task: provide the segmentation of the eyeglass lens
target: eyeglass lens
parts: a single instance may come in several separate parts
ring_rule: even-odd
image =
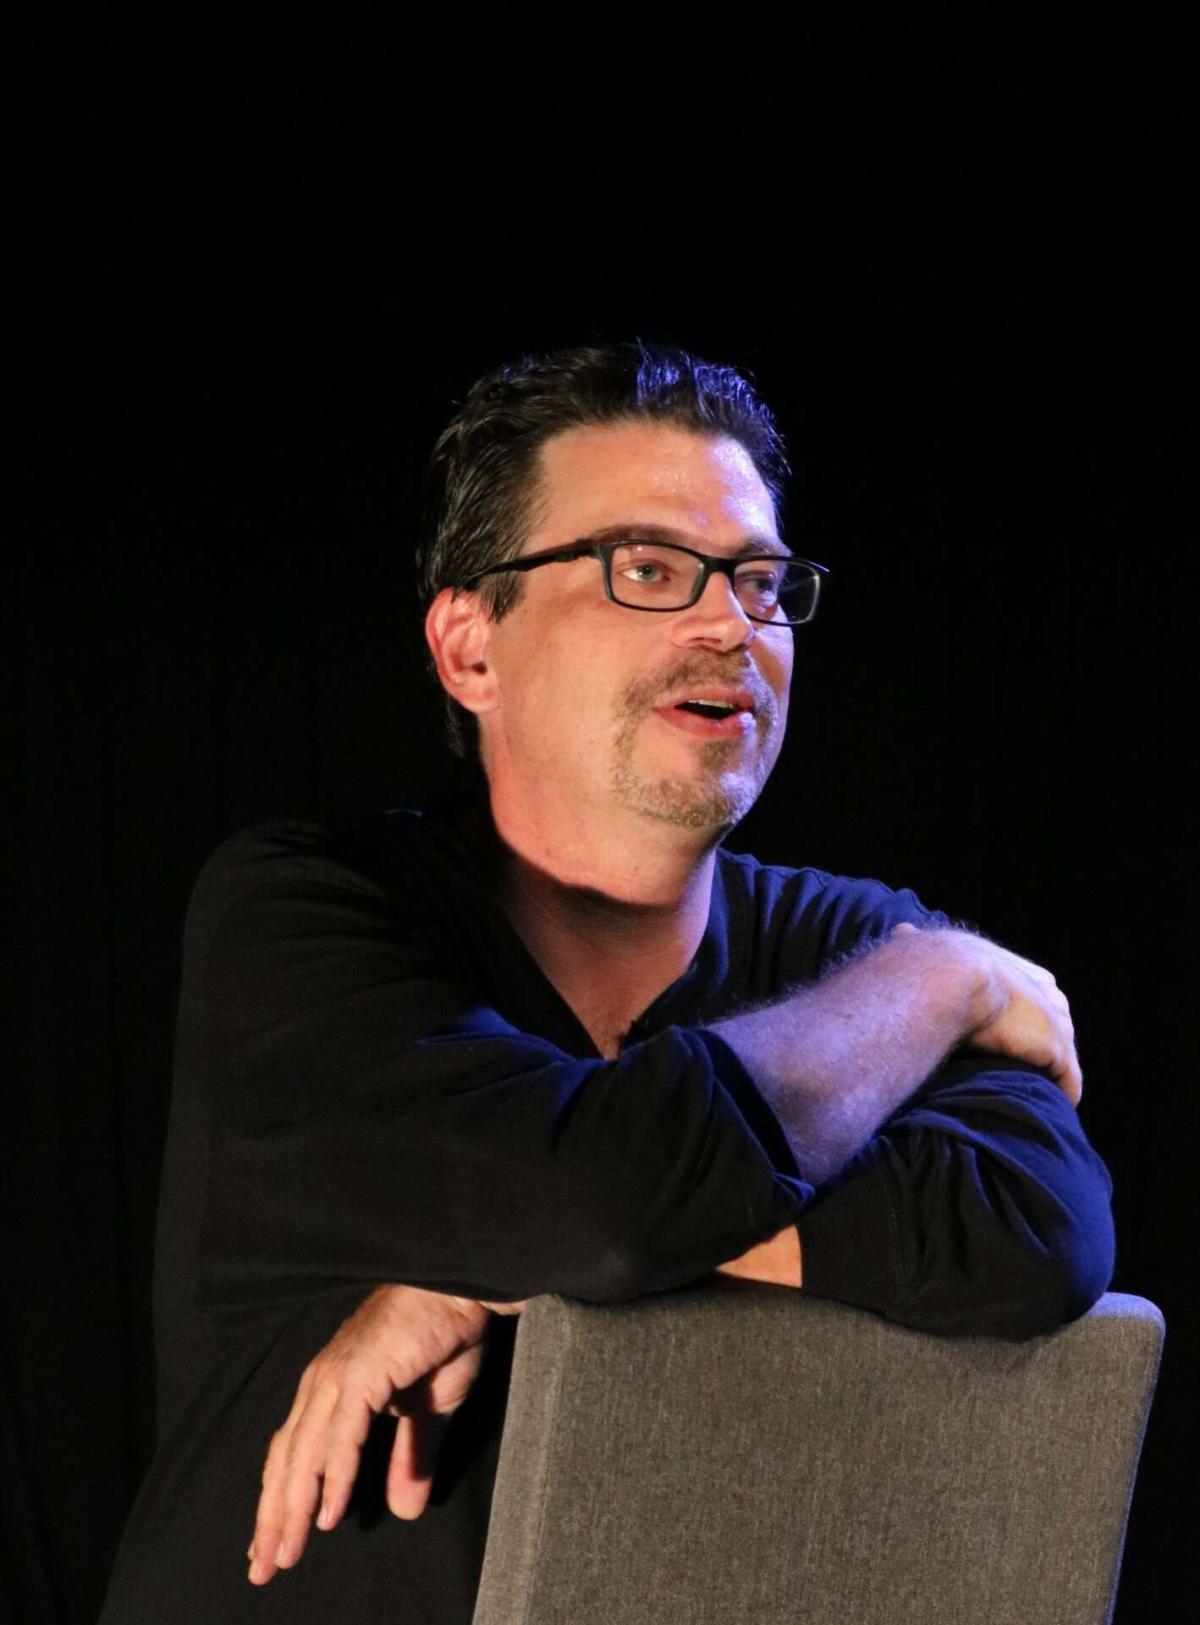
[[[632,543],[614,549],[611,562],[611,582],[614,599],[625,606],[663,610],[687,606],[703,566],[699,559],[668,544]],[[818,591],[818,578],[807,565],[782,559],[757,559],[748,560],[735,570],[735,593],[746,614],[767,620],[804,621],[812,616]]]

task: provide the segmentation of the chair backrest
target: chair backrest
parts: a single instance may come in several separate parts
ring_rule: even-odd
[[[1083,1318],[1052,1335],[1018,1343],[915,1333],[865,1312],[773,1287],[721,1282],[618,1306],[590,1306],[550,1296],[533,1301],[520,1325],[475,1625],[729,1625],[733,1622],[987,1625],[1089,1625],[1111,1618],[1128,1509],[1163,1342],[1163,1317],[1144,1299],[1109,1293]]]

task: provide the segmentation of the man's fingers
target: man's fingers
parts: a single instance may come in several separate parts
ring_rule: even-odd
[[[415,1458],[417,1449],[413,1416],[402,1411],[397,1420],[395,1436],[389,1464],[386,1489],[387,1505],[395,1517],[407,1519],[418,1517],[424,1507],[424,1499],[415,1483]]]
[[[254,1531],[249,1550],[250,1566],[249,1577],[254,1584],[265,1584],[278,1570],[277,1556],[286,1526],[286,1500],[289,1477],[289,1461],[298,1427],[307,1413],[318,1373],[318,1361],[312,1361],[303,1371],[288,1418],[272,1437],[265,1462]]]
[[[401,1519],[414,1520],[424,1512],[430,1495],[438,1451],[446,1422],[429,1411],[422,1400],[416,1400],[412,1409],[399,1416],[387,1479],[387,1503],[393,1514]]]
[[[341,1393],[329,1423],[323,1475],[323,1490],[317,1524],[324,1532],[333,1529],[344,1515],[357,1476],[363,1448],[375,1413],[368,1398],[360,1392],[352,1392],[347,1388]]]
[[[387,1479],[387,1504],[395,1516],[411,1520],[420,1516],[427,1506],[441,1441],[452,1413],[462,1404],[477,1376],[483,1357],[483,1342],[462,1349],[423,1380],[411,1386],[387,1408],[398,1417]]]
[[[270,1443],[250,1555],[250,1579],[260,1586],[302,1557],[315,1516],[320,1528],[331,1529],[342,1519],[351,1495],[373,1414],[388,1409],[395,1390],[413,1389],[417,1407],[400,1397],[400,1409],[410,1413],[399,1428],[389,1503],[401,1516],[416,1517],[427,1502],[438,1443],[436,1413],[447,1414],[462,1403],[478,1370],[489,1312],[480,1304],[400,1285],[377,1288],[339,1328],[331,1342],[303,1373],[289,1418]],[[444,1361],[447,1368],[435,1387],[426,1392],[424,1379]]]
[[[249,1578],[256,1585],[265,1584],[278,1569],[275,1560],[284,1526],[284,1487],[286,1479],[286,1458],[291,1429],[286,1423],[273,1437],[268,1449],[254,1531],[250,1549],[252,1554]]]
[[[1061,1077],[1057,1080],[1072,1105],[1076,1107],[1080,1104],[1083,1090],[1083,1078],[1078,1056],[1072,1040],[1069,1050],[1069,1054]]]
[[[1078,1108],[1082,1095],[1082,1075],[1075,1043],[1074,1030],[1067,1001],[1056,986],[1053,1001],[1058,1015],[1054,1024],[1058,1045],[1058,1052],[1051,1066],[1051,1070],[1054,1080],[1073,1106]]]
[[[435,1414],[444,1415],[454,1411],[463,1403],[478,1374],[483,1356],[484,1346],[481,1342],[463,1349],[433,1372],[424,1382],[428,1407]]]
[[[1012,1001],[999,1018],[972,1034],[968,1040],[969,1047],[1008,1055],[1045,1070],[1074,1106],[1078,1106],[1082,1095],[1082,1075],[1075,1046],[1073,1026],[1067,1009],[1050,1011],[1044,1000],[1023,998]]]
[[[1078,1107],[1082,1096],[1082,1074],[1073,1043],[1069,1043],[1061,1055],[1049,1067],[1054,1082],[1066,1096],[1073,1107]]]
[[[326,1532],[336,1527],[344,1515],[357,1477],[363,1448],[380,1398],[355,1381],[343,1380],[336,1389],[330,1381],[311,1389],[309,1404],[288,1439],[282,1467],[275,1470],[283,1485],[273,1499],[283,1503],[282,1525],[272,1561],[280,1568],[292,1567],[302,1557],[313,1523]],[[418,1423],[402,1431],[397,1499],[404,1516],[415,1517],[425,1508],[436,1450],[436,1439]],[[467,1349],[451,1360],[437,1390],[437,1408],[451,1410],[461,1403],[476,1375],[482,1349]],[[423,1396],[419,1408],[428,1409],[433,1400]]]
[[[299,1463],[291,1466],[285,1493],[284,1527],[275,1556],[275,1562],[279,1568],[289,1568],[298,1562],[304,1551],[320,1498],[321,1481],[319,1473],[307,1456]]]
[[[340,1387],[330,1377],[311,1386],[308,1403],[292,1431],[287,1445],[282,1474],[283,1525],[275,1553],[266,1553],[279,1568],[291,1568],[303,1553],[319,1501],[321,1476],[324,1466],[326,1436],[330,1418],[340,1395]]]

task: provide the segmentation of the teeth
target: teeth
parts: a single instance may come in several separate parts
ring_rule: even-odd
[[[738,708],[721,702],[714,702],[703,700],[688,700],[680,703],[681,707],[685,707],[703,714],[721,718],[734,714]]]

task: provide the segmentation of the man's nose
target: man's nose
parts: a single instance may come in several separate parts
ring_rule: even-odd
[[[671,640],[680,645],[704,644],[714,647],[733,649],[749,643],[755,635],[755,625],[745,613],[727,576],[714,572],[709,578],[698,602],[672,617]]]

